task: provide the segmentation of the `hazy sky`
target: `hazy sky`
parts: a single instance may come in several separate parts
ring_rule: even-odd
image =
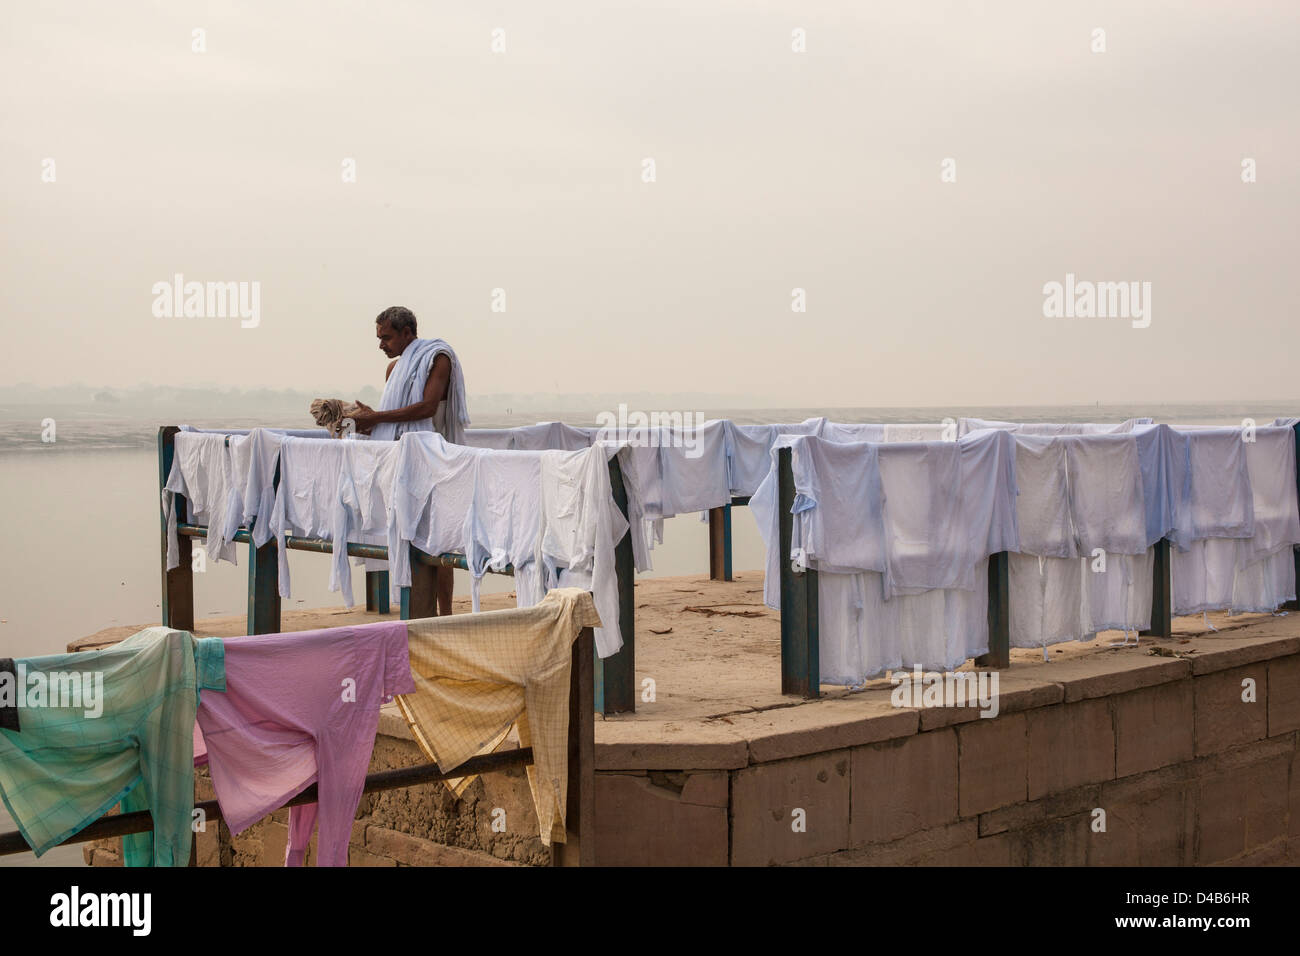
[[[448,338],[463,359],[471,392],[714,392],[770,395],[772,406],[1221,401],[1300,397],[1297,264],[1300,239],[1300,3],[1017,3],[575,2],[537,3],[12,3],[0,15],[0,303],[5,318],[0,381],[239,385],[381,384],[385,360],[374,344],[373,315],[392,303],[412,307],[425,334]],[[1045,318],[1043,286],[1070,273],[1080,280],[1151,282],[1150,327],[1135,329],[1127,318]],[[238,317],[155,318],[153,286],[179,272],[189,281],[259,282],[260,325],[242,329]],[[792,289],[806,289],[807,312],[791,312]],[[1255,160],[1257,182],[1242,183],[1244,158]],[[956,182],[940,181],[944,159],[955,159]],[[343,182],[344,158],[356,160],[356,182]],[[792,51],[794,30],[806,30],[806,53]],[[644,159],[654,159],[656,182],[643,182]],[[508,310],[491,311],[498,287]]]

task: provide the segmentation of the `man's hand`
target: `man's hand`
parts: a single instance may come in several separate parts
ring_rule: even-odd
[[[356,427],[356,432],[363,434],[369,434],[377,422],[378,414],[371,408],[358,400],[354,400],[358,410],[351,415]]]

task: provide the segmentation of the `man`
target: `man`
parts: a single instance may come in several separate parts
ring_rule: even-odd
[[[457,358],[449,344],[440,339],[421,339],[417,337],[417,319],[406,307],[395,306],[382,311],[376,319],[376,333],[380,350],[393,361],[388,364],[385,385],[378,411],[357,400],[358,411],[352,416],[358,432],[369,434],[373,440],[397,440],[403,433],[417,431],[436,431],[451,443],[464,444],[464,427],[469,423],[463,374]],[[436,568],[439,615],[450,615],[453,592],[453,568]]]

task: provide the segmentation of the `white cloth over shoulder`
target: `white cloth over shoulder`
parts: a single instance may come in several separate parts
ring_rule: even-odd
[[[440,405],[434,417],[407,422],[377,424],[370,433],[374,440],[395,440],[410,432],[443,430],[444,437],[456,444],[464,444],[464,427],[470,423],[463,372],[456,354],[448,343],[440,339],[415,339],[403,350],[385,384],[378,411],[390,411],[422,401],[434,360],[438,354],[446,354],[452,362],[446,397]]]

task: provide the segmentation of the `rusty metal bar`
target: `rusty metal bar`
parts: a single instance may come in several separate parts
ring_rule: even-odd
[[[363,794],[373,793],[442,781],[446,779],[499,771],[515,766],[526,766],[533,762],[532,748],[530,747],[473,757],[449,771],[444,772],[435,763],[368,774]],[[68,845],[153,830],[153,820],[148,810],[102,817],[57,845]],[[19,831],[0,834],[0,856],[32,851]],[[284,804],[281,808],[318,802],[317,784],[313,784]],[[223,819],[217,800],[196,803],[195,808],[203,811],[207,820]]]
[[[731,581],[730,569],[731,560],[730,549],[730,505],[709,509],[709,572],[711,580]]]
[[[435,556],[413,548],[411,561],[432,567],[447,567],[469,570],[464,554],[446,553]],[[329,539],[300,537],[285,535],[287,549],[323,553],[333,553],[333,544]],[[351,556],[388,560],[387,546],[347,542],[347,554]],[[206,526],[178,522],[177,531],[179,537],[206,538],[207,530]],[[233,541],[248,543],[251,539],[249,530],[241,528],[233,535]],[[489,573],[513,575],[513,565],[507,565],[501,572],[489,569]]]

